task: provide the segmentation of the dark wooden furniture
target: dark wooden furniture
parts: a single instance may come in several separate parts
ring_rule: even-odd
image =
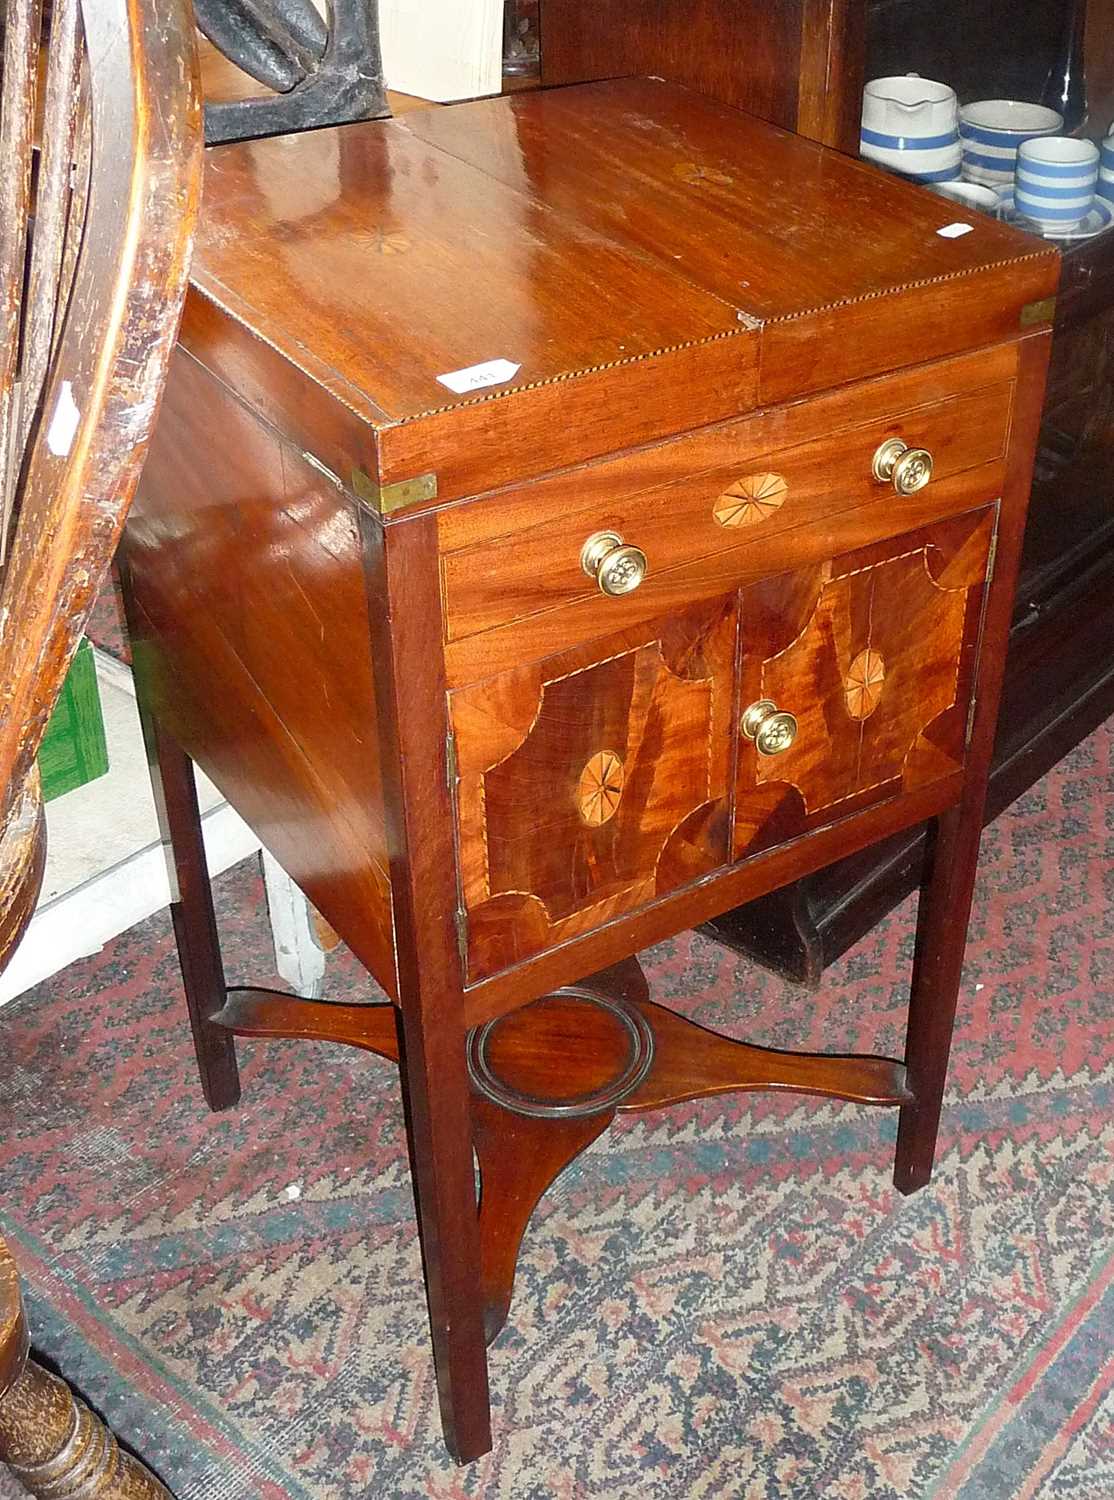
[[[182,303],[200,181],[201,125],[191,14],[179,0],[159,0],[157,25],[135,0],[54,0],[46,26],[38,0],[14,0],[5,8],[0,170],[0,970],[9,959],[31,916],[42,879],[46,838],[36,758],[48,720],[121,530],[157,408]],[[12,1262],[0,1240],[0,1462],[9,1462],[32,1494],[76,1500],[136,1500],[168,1494],[139,1464],[121,1456],[111,1436],[57,1379],[27,1361],[27,1339]]]
[[[643,74],[662,75],[811,138],[850,151],[857,152],[867,0],[541,0],[541,80],[547,85]]]
[[[214,1109],[239,1097],[233,1035],[326,1037],[400,1059],[444,1429],[460,1460],[490,1444],[485,1348],[506,1317],[519,1241],[539,1194],[615,1113],[733,1089],[788,1088],[900,1108],[896,1183],[911,1192],[931,1170],[1058,271],[1055,252],[987,219],[963,237],[940,236],[951,212],[910,186],[672,85],[631,81],[529,94],[210,152],[198,253],[162,419],[121,553],[138,687],[181,894],[173,909],[203,1086]],[[924,899],[905,1059],[799,1056],[728,1042],[649,1002],[636,950],[926,817],[937,827],[937,857]],[[189,760],[201,763],[392,999],[389,1005],[332,1005],[224,983]],[[483,1179],[477,1214],[472,1145]]]
[[[1059,46],[1070,0],[807,0],[540,0],[541,82],[549,86],[637,74],[656,73],[837,148],[857,154],[863,79],[912,70],[950,81],[962,97],[1038,97]],[[1114,112],[1114,0],[1087,0],[1086,37],[1088,84],[1093,126],[1103,134]]]
[[[912,70],[951,81],[962,97],[1039,97],[1052,58],[1061,44],[1067,0],[839,0],[834,4],[790,0],[750,10],[722,0],[542,0],[543,80],[553,84],[640,71],[663,74],[845,150],[856,152],[862,78]],[[998,814],[1114,710],[1114,400],[1114,233],[1065,248],[1051,371],[987,806],[988,818]],[[725,915],[708,929],[730,945],[799,981],[810,983],[918,882],[923,868],[926,832],[914,828]],[[1087,22],[1087,72],[1091,135],[1101,136],[1114,118],[1114,0],[1090,0]],[[820,114],[810,101],[826,100]]]

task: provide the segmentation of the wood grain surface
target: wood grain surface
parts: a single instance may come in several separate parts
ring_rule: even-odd
[[[451,710],[456,743],[460,878],[468,919],[470,982],[712,871],[727,859],[727,800],[732,766],[736,609],[728,598],[452,693]],[[585,776],[602,753],[613,767],[608,817],[585,816]]]
[[[124,548],[137,670],[149,682],[148,695],[175,741],[203,765],[277,858],[391,994],[396,992],[389,900],[389,865],[362,557],[355,507],[301,452],[263,424],[189,356],[179,350]]]
[[[990,543],[996,524],[996,512],[989,508],[834,559],[817,569],[775,576],[743,592],[742,703],[768,699],[798,719],[795,743],[776,755],[763,755],[752,742],[741,746],[732,855],[738,859],[911,788],[952,774],[963,766],[972,665],[977,648]]]
[[[542,82],[553,85],[630,74],[660,75],[824,143],[850,150],[857,134],[858,93],[856,83],[863,0],[666,0],[653,0],[633,6],[626,0],[542,0]]]
[[[0,1401],[17,1377],[27,1356],[27,1332],[20,1293],[18,1275],[14,1262],[4,1241],[0,1237]]]
[[[171,0],[160,28],[148,28],[137,4],[113,0],[79,19],[77,0],[54,6],[41,110],[36,99],[41,14],[39,4],[21,0],[7,14],[3,83],[0,302],[0,618],[16,625],[0,632],[0,829],[21,798],[47,723],[126,515],[156,412],[184,291],[200,182],[200,128],[196,65],[185,7]],[[41,115],[41,157],[31,215],[31,150],[36,111]],[[87,79],[85,103],[79,106],[82,69]]]
[[[739,414],[767,402],[861,378],[931,358],[1012,336],[1023,306],[1056,290],[1056,252],[985,217],[960,239],[936,234],[948,217],[938,200],[896,179],[664,82],[627,80],[414,112],[398,120],[219,148],[210,154],[203,226],[182,340],[214,373],[266,408],[283,431],[304,431],[302,407],[327,390],[341,414],[312,451],[346,482],[355,463],[380,485],[434,473],[442,502]],[[507,360],[515,371],[498,385],[454,394],[437,377],[494,360]],[[769,184],[790,182],[793,194],[770,192]]]
[[[326,1036],[399,1058],[442,1418],[451,1452],[465,1462],[490,1445],[485,1342],[506,1313],[518,1240],[540,1191],[596,1133],[595,1122],[547,1136],[476,1106],[476,1026],[519,1012],[485,1054],[533,1094],[604,1090],[621,1029],[577,1050],[572,1001],[550,1005],[536,1046],[522,1008],[591,974],[638,1004],[635,951],[930,818],[940,820],[940,860],[925,902],[907,1058],[795,1059],[701,1035],[644,1006],[665,1062],[631,1108],[740,1087],[789,1088],[902,1108],[898,1184],[916,1186],[931,1164],[1010,606],[1059,260],[1044,245],[988,220],[955,240],[936,234],[949,211],[925,193],[674,86],[643,79],[536,93],[212,153],[203,239],[162,425],[129,531],[126,560],[140,690],[158,729],[207,770],[396,1002],[373,1017],[265,992],[203,995],[204,1026],[229,1034]],[[646,552],[649,572],[633,591],[607,598],[581,569],[584,540],[605,527]],[[873,474],[874,450],[888,437],[933,451],[932,480],[910,496]],[[193,902],[180,937],[187,968],[220,974],[215,935],[202,904]],[[436,376],[495,358],[518,366],[502,384],[452,393]],[[781,744],[749,738],[747,707],[767,698],[797,721]],[[176,846],[196,845],[196,813],[180,797]],[[473,1149],[488,1183],[477,1205]]]
[[[971,498],[978,499],[988,476],[974,471],[1003,457],[1013,388],[1005,383],[934,406],[898,412],[791,447],[754,452],[759,433],[740,422],[623,460],[573,472],[520,494],[475,506],[477,529],[495,530],[487,510],[496,508],[510,520],[516,510],[523,516],[522,531],[508,530],[443,556],[442,573],[448,638],[456,640],[580,600],[596,602],[593,618],[606,619],[606,604],[579,562],[583,540],[601,529],[611,529],[646,552],[655,586],[628,600],[627,609],[654,608],[656,581],[671,568],[716,557],[717,572],[733,548],[757,547],[773,562],[769,549],[776,537],[792,549],[791,531],[816,528],[836,536],[839,516],[879,497],[879,485],[872,472],[873,455],[883,441],[896,435],[933,453],[935,484],[969,474]],[[773,474],[779,483],[777,506],[746,508],[733,499],[756,477]],[[876,388],[858,395],[883,412],[897,401],[888,391]],[[441,512],[441,536],[467,525],[467,516]],[[796,407],[792,413],[803,427],[809,407]],[[754,556],[744,550],[737,562],[745,570]],[[900,524],[900,506],[894,505],[893,523]],[[675,468],[681,477],[661,482]],[[969,487],[952,485],[952,495]]]

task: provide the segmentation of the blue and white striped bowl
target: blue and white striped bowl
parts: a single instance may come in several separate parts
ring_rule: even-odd
[[[1014,100],[983,100],[963,106],[958,114],[963,156],[963,176],[966,180],[998,188],[1013,181],[1019,147],[1024,141],[1041,136],[1052,135],[1062,128],[1063,120],[1060,114],[1044,106]]]
[[[1081,221],[1091,209],[1098,180],[1100,152],[1098,147],[1089,141],[1059,136],[1027,140],[1019,148],[1014,200],[1018,211],[1044,228],[1065,227]]]
[[[1097,191],[1100,196],[1109,201],[1114,202],[1114,135],[1110,135],[1101,143],[1100,152],[1100,167]]]

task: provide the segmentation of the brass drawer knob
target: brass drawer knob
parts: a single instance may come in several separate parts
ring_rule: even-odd
[[[902,439],[894,437],[883,442],[876,451],[873,461],[873,475],[880,482],[892,482],[897,493],[904,496],[911,495],[926,487],[933,475],[933,460],[931,454],[923,448],[911,448]]]
[[[754,741],[759,752],[770,756],[782,753],[794,743],[798,732],[798,722],[793,714],[778,709],[773,701],[765,699],[752,703],[744,712],[740,727],[745,736]]]
[[[596,581],[602,593],[609,596],[619,596],[632,592],[640,586],[646,577],[648,566],[646,555],[636,546],[624,544],[620,535],[611,531],[600,531],[590,536],[583,545],[580,558],[583,571]]]

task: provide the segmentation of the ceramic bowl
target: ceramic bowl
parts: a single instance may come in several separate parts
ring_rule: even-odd
[[[992,215],[997,215],[1001,206],[1001,197],[998,191],[991,187],[963,181],[948,181],[929,185],[932,192],[968,207]]]
[[[963,106],[959,113],[959,127],[963,153],[963,175],[966,180],[998,188],[1012,181],[1019,147],[1024,141],[1040,136],[1053,135],[1062,128],[1063,118],[1059,113],[1044,106],[1015,100],[982,100]]]

